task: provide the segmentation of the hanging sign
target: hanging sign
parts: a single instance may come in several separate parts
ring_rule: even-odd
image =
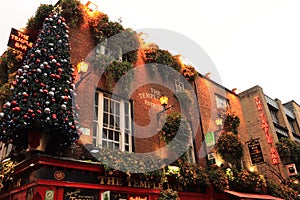
[[[20,51],[24,53],[29,49],[32,48],[33,44],[33,39],[28,35],[21,31],[17,30],[13,28],[12,27],[11,32],[9,38],[8,45],[6,46],[8,46],[15,49]]]
[[[248,143],[248,148],[251,160],[251,162],[253,165],[263,163],[264,161],[263,155],[260,144],[258,140],[254,140]]]

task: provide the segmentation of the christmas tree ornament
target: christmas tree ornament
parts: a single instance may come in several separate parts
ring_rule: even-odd
[[[0,137],[13,144],[17,144],[22,147],[26,146],[26,141],[28,141],[29,149],[37,148],[39,151],[42,145],[41,139],[46,135],[46,138],[54,137],[56,142],[61,145],[70,145],[80,137],[74,124],[77,114],[75,113],[76,109],[72,109],[72,101],[74,96],[70,95],[74,93],[75,88],[74,79],[74,70],[70,62],[70,58],[69,31],[64,19],[61,15],[61,10],[57,6],[53,11],[44,21],[43,27],[38,36],[36,42],[24,58],[23,64],[17,71],[17,75],[12,82],[12,94],[3,106],[3,110],[0,114]]]

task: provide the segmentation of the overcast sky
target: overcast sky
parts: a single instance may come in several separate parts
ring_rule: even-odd
[[[107,14],[113,22],[121,18],[123,27],[138,30],[146,28],[166,29],[182,35],[199,45],[212,61],[219,75],[213,70],[212,78],[220,76],[222,85],[229,89],[236,88],[243,91],[256,85],[260,85],[268,96],[280,99],[283,103],[294,99],[300,105],[300,94],[298,90],[300,59],[300,0],[188,0],[184,1],[174,0],[154,0],[150,1],[136,0],[95,0],[99,10]],[[25,27],[27,21],[35,12],[40,3],[47,3],[56,4],[56,0],[9,0],[0,2],[0,19],[1,23],[0,36],[0,53],[5,52],[11,28],[20,28]],[[211,70],[205,66],[196,66],[203,75]],[[189,60],[189,55],[182,56]],[[182,55],[182,52],[175,52]],[[148,39],[151,40],[151,34]]]

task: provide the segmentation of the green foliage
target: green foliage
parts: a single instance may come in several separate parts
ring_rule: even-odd
[[[122,60],[127,61],[125,62],[135,63],[137,59],[137,51],[139,44],[136,32],[131,29],[124,29],[120,23],[110,21],[107,15],[99,12],[95,17],[89,18],[89,23],[92,29],[93,34],[96,39],[97,44],[101,44],[107,48],[108,54],[112,57],[116,59],[122,56]]]
[[[143,155],[143,159],[140,159],[137,154],[128,152],[124,152],[119,150],[114,150],[107,148],[99,148],[99,152],[94,154],[93,154],[102,164],[106,166],[106,169],[110,169],[112,165],[113,166],[112,170],[116,170],[128,172],[133,173],[143,172],[147,173],[152,172],[151,175],[158,174],[160,174],[155,170],[163,168],[165,165],[163,161],[163,160],[158,157],[151,155],[147,157]]]
[[[297,169],[300,169],[300,144],[287,138],[281,138],[277,144],[276,142],[276,146],[281,159],[285,164],[294,163],[297,167]]]
[[[174,200],[178,199],[178,192],[171,189],[165,189],[167,190],[162,190],[160,191],[158,200]]]
[[[66,19],[67,23],[70,27],[78,27],[83,21],[84,17],[83,13],[83,9],[81,5],[80,1],[76,0],[60,0],[59,5],[62,9],[62,16]]]
[[[188,122],[180,113],[175,112],[166,116],[166,120],[164,125],[160,131],[159,133],[160,135],[161,140],[170,148],[176,152],[181,153],[185,152],[188,148],[190,144],[191,130],[190,126]]]
[[[278,185],[273,183],[269,181],[267,181],[267,193],[273,196],[279,197],[279,198],[295,200],[300,199],[298,196],[298,192],[296,191],[286,184],[284,184]]]
[[[218,140],[216,144],[217,152],[220,154],[224,161],[225,161],[234,165],[239,166],[241,159],[243,155],[243,146],[241,142],[239,140],[237,136],[230,132],[228,133],[223,133]]]
[[[17,68],[21,66],[22,62],[22,55],[21,53],[10,48],[8,50],[4,52],[0,59],[0,110],[2,110],[2,104],[3,106],[5,100],[10,93],[10,91],[11,83],[15,75],[15,70],[16,72]]]
[[[265,180],[263,176],[258,174],[254,172],[251,172],[245,169],[241,170],[242,171],[233,170],[233,179],[229,179],[229,186],[231,190],[243,192],[258,193],[266,193],[267,189],[266,181]]]
[[[37,10],[36,9],[35,15],[28,19],[27,25],[26,28],[33,31],[39,31],[41,29],[45,18],[49,16],[49,15],[54,8],[51,4],[40,4],[40,5]]]
[[[216,166],[211,166],[211,168],[207,170],[208,177],[210,184],[214,186],[217,190],[222,190],[220,191],[228,190],[229,188],[229,181],[224,170],[220,167]]]
[[[209,185],[208,184],[208,178],[205,169],[203,168],[199,165],[186,162],[182,165],[180,165],[180,172],[177,177],[178,183],[185,187],[190,187],[194,185],[203,186]]]
[[[175,72],[169,69],[169,67],[170,67],[179,72],[180,72],[181,68],[181,65],[176,57],[177,56],[172,56],[170,52],[166,50],[158,49],[153,48],[153,49],[145,51],[145,62],[148,64],[152,63],[152,67],[149,69],[158,69],[151,72],[157,72],[161,75],[164,80],[168,80],[170,77],[174,77],[173,73]]]
[[[106,77],[106,84],[109,90],[110,90],[114,89],[113,85],[121,79],[120,81],[122,82],[118,83],[118,89],[117,87],[119,94],[120,94],[127,97],[127,96],[130,91],[131,86],[131,82],[134,76],[133,71],[129,71],[134,68],[132,63],[124,62],[113,61],[106,69],[104,72],[104,76]]]
[[[238,134],[238,129],[240,122],[240,121],[239,117],[235,115],[235,114],[231,112],[227,112],[225,117],[223,129],[226,132],[231,132],[235,134]]]

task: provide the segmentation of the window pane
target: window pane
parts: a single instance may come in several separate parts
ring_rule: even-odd
[[[108,114],[104,113],[103,116],[103,126],[108,127]]]
[[[116,103],[116,115],[120,115],[120,103]]]
[[[116,120],[115,124],[116,122],[115,127],[118,131],[119,129],[120,131],[120,117],[116,117],[115,120]]]
[[[110,113],[114,113],[114,104],[115,104],[112,100],[111,102],[110,109]]]
[[[118,143],[115,143],[115,148],[113,149],[120,149],[120,147]]]
[[[129,142],[129,135],[127,134],[125,134],[125,143],[128,144]]]
[[[125,104],[125,109],[124,107],[125,111],[125,114],[128,115],[129,113],[129,106],[128,102],[123,103]]]
[[[107,139],[107,130],[105,129],[103,129],[102,136],[103,139]]]
[[[114,116],[112,115],[110,115],[110,119],[109,123],[110,127],[109,125],[110,128],[114,128]]]
[[[129,117],[127,116],[125,116],[125,128],[128,129],[129,129]]]
[[[107,145],[107,141],[102,141],[102,147],[105,147],[106,149]]]
[[[109,131],[108,139],[111,140],[115,139],[113,137],[113,132],[114,131],[110,130]]]
[[[120,142],[119,137],[119,132],[115,132],[115,141]]]
[[[125,151],[129,151],[129,146],[127,144],[125,147]]]
[[[94,120],[98,121],[98,108],[99,107],[95,106],[94,113]]]
[[[113,149],[113,143],[112,142],[108,142],[108,147],[109,149]]]
[[[104,112],[108,112],[108,100],[106,99],[104,99],[103,105],[104,103],[103,108]]]
[[[99,93],[96,92],[95,95],[95,105],[98,105],[98,97]]]

